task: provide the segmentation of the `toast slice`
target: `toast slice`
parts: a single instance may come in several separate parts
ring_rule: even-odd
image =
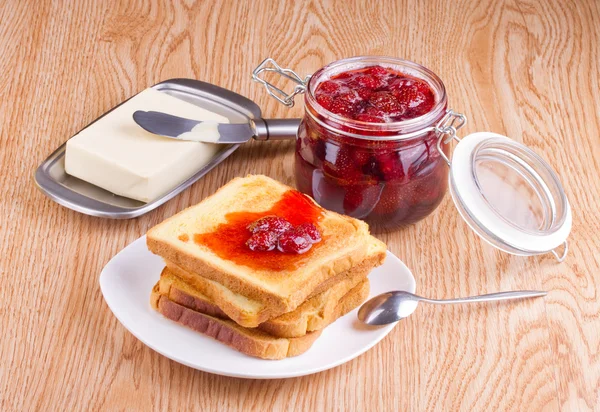
[[[366,249],[366,258],[353,267],[330,278],[317,287],[298,308],[286,312],[280,309],[274,309],[257,300],[251,299],[234,292],[217,282],[190,272],[170,261],[166,261],[169,272],[182,280],[216,306],[230,318],[242,326],[247,327],[255,327],[262,325],[275,335],[284,337],[295,336],[306,333],[309,324],[314,325],[314,330],[318,329],[318,322],[311,320],[318,313],[322,312],[325,319],[330,310],[344,294],[366,277],[373,268],[382,264],[385,258],[386,245],[375,238],[370,236]],[[312,303],[307,306],[307,301],[324,293],[320,298],[320,305]],[[277,318],[279,322],[267,322]],[[305,307],[299,312],[295,312],[302,307]],[[295,314],[292,319],[290,312]],[[284,318],[278,319],[285,314]]]
[[[166,260],[189,272],[219,283],[235,294],[258,302],[271,312],[269,316],[276,316],[294,310],[312,294],[319,285],[338,274],[347,270],[364,260],[370,236],[368,226],[364,222],[323,209],[310,198],[266,176],[253,175],[243,178],[235,178],[211,196],[155,226],[147,234],[148,249]],[[263,252],[251,252],[244,243],[250,235],[245,226],[259,218],[273,214],[286,218],[294,225],[306,222],[316,223],[324,239],[302,255],[285,254],[277,251]],[[254,321],[244,325],[258,324]]]
[[[323,330],[316,330],[298,337],[286,338],[276,337],[258,329],[242,327],[230,320],[221,318],[217,307],[209,303],[204,306],[198,306],[199,311],[191,309],[172,300],[160,292],[160,282],[155,285],[151,294],[151,306],[167,318],[213,338],[247,355],[267,359],[280,359],[296,356],[306,352],[320,335]],[[330,317],[330,323],[351,311],[359,305],[369,296],[369,279],[364,279],[360,284],[356,286],[339,301]]]
[[[182,325],[211,337],[247,355],[265,359],[277,360],[299,355],[307,351],[320,335],[322,331],[315,331],[298,338],[277,338],[259,330],[244,328],[232,321],[217,318],[185,307],[172,301],[167,297],[158,293],[158,283],[153,290],[151,298],[151,305],[165,317]]]
[[[345,305],[352,308],[357,306],[365,300],[369,292],[369,284],[366,278],[369,270],[361,270],[335,284],[333,287],[307,300],[295,310],[260,324],[257,328],[274,336],[288,338],[304,336],[308,333],[324,328],[340,316],[338,311],[340,300],[344,299]],[[169,269],[165,268],[162,273],[159,283],[159,293],[168,297],[171,301],[191,309],[222,319],[229,319],[226,313],[222,310],[208,297],[173,274]]]

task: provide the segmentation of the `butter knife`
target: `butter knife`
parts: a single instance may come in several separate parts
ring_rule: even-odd
[[[222,144],[240,144],[246,142],[252,138],[260,141],[291,139],[295,138],[301,119],[254,119],[251,123],[229,124],[206,121],[199,121],[154,111],[137,111],[133,113],[133,120],[141,127],[151,133],[174,139]]]

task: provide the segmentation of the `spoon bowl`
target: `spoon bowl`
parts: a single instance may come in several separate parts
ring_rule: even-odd
[[[393,291],[378,295],[363,304],[359,310],[358,315],[359,320],[370,325],[383,325],[395,322],[407,317],[415,311],[419,300],[415,299],[415,295],[404,291]]]

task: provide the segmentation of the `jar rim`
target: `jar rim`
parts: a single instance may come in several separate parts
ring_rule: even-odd
[[[447,101],[446,89],[441,79],[431,70],[417,63],[403,59],[385,56],[356,56],[335,61],[323,67],[313,74],[308,83],[305,95],[305,101],[307,112],[311,117],[325,127],[350,137],[374,140],[402,140],[412,138],[434,129],[434,123],[442,117],[446,111]],[[427,82],[436,96],[436,102],[432,110],[421,116],[396,122],[384,123],[371,123],[343,117],[327,110],[318,103],[314,94],[318,85],[323,81],[340,72],[367,67],[372,65],[379,65],[397,70],[415,77]],[[374,132],[389,132],[390,135],[382,136],[364,135],[346,132],[341,128],[349,128],[357,131]],[[338,127],[319,121],[316,115],[332,120]]]

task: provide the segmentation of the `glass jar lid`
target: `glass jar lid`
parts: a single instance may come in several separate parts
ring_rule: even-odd
[[[562,186],[557,176],[546,162],[529,148],[507,137],[489,132],[472,133],[459,141],[454,150],[450,166],[449,181],[450,193],[462,217],[477,234],[492,245],[506,252],[519,255],[533,255],[552,252],[559,261],[563,260],[567,251],[566,240],[572,227],[572,216],[570,207]],[[555,250],[564,244],[564,250],[560,256]]]

